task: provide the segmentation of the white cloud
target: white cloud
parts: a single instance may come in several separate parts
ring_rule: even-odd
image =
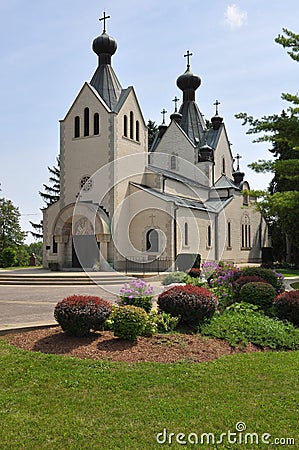
[[[241,27],[246,23],[247,19],[247,12],[240,9],[237,5],[233,4],[229,5],[228,4],[225,14],[225,21],[228,26],[232,29],[240,28]]]

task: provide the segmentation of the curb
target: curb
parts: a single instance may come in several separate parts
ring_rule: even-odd
[[[43,328],[53,328],[59,326],[59,324],[57,323],[50,323],[52,324],[46,323],[42,323],[44,324],[28,325],[23,324],[19,326],[15,325],[16,326],[11,326],[8,328],[3,329],[5,328],[0,329],[0,336],[7,335],[5,334],[19,333],[27,331],[31,331]]]

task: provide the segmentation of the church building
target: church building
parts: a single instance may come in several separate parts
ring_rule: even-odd
[[[123,88],[112,67],[112,57],[117,49],[117,43],[106,31],[107,16],[104,12],[104,28],[102,34],[94,39],[92,48],[98,57],[98,65],[89,83],[85,82],[60,125],[60,153],[61,185],[60,200],[45,209],[43,218],[44,236],[44,264],[46,268],[51,263],[58,263],[60,268],[82,267],[88,270],[151,271],[181,269],[183,265],[190,267],[199,253],[202,261],[261,262],[262,248],[268,245],[267,225],[254,206],[254,201],[247,193],[249,186],[239,166],[240,155],[233,157],[225,124],[218,111],[219,101],[215,102],[216,112],[209,122],[205,120],[196,102],[196,92],[202,80],[191,71],[189,50],[185,55],[187,64],[185,72],[177,78],[177,87],[181,92],[182,102],[176,96],[174,100],[175,107],[167,125],[163,109],[163,121],[149,150],[147,124],[133,86]]]

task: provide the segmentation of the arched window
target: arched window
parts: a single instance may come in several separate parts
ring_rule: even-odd
[[[138,141],[140,140],[139,133],[139,122],[137,119],[136,124],[136,141],[140,142]]]
[[[187,246],[189,245],[189,236],[188,223],[186,222],[184,226],[184,245]]]
[[[243,249],[247,249],[251,248],[251,230],[249,218],[248,216],[244,216],[242,221],[241,228],[241,246]]]
[[[133,139],[134,139],[134,115],[132,110],[130,113],[130,138]]]
[[[128,137],[128,119],[127,115],[124,115],[124,128],[123,133],[125,137]]]
[[[176,155],[172,155],[170,161],[170,166],[171,170],[176,170],[177,168],[177,159]]]
[[[226,174],[225,159],[226,158],[222,157],[222,174]]]
[[[151,229],[147,231],[146,236],[146,251],[151,252],[158,252],[159,246],[159,238],[157,230],[153,229]]]
[[[86,107],[84,110],[84,136],[89,136],[89,108]]]
[[[230,248],[232,247],[231,232],[231,222],[228,222],[227,225],[227,247]]]
[[[207,247],[211,247],[212,245],[212,232],[211,225],[208,225],[207,232]]]
[[[76,138],[80,137],[80,117],[78,116],[76,116],[74,120],[74,137]]]
[[[99,135],[100,126],[99,121],[99,113],[95,113],[94,116],[94,135]]]

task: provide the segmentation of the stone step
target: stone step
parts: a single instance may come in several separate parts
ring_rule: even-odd
[[[127,276],[122,276],[118,274],[104,275],[95,275],[90,277],[86,275],[77,275],[75,276],[71,274],[57,275],[37,275],[15,274],[0,274],[0,285],[90,285],[94,284],[101,285],[118,285],[126,283],[134,278]]]

